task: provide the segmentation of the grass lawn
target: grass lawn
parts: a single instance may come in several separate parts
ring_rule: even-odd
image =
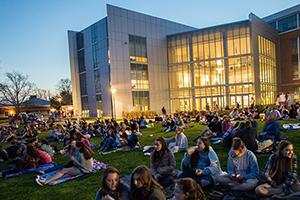
[[[103,172],[99,172],[96,174],[86,175],[78,179],[53,186],[49,186],[41,187],[34,182],[35,176],[34,174],[30,174],[8,179],[0,179],[0,200],[39,199],[94,199],[96,191],[98,190]],[[119,169],[122,175],[130,174],[131,171],[137,166],[142,164],[149,166],[149,157],[144,156],[141,151],[134,151],[130,152],[118,152],[106,155],[95,155],[95,159],[106,163]],[[142,130],[143,136],[140,140],[140,144],[145,145],[152,144],[157,136],[170,137],[174,135],[174,132],[165,134],[161,132],[162,128],[159,124],[153,128]],[[189,146],[196,144],[192,140],[207,126],[191,123],[192,128],[185,131],[185,132],[189,140]],[[228,151],[220,144],[212,146],[218,154],[223,170],[226,170],[227,158]],[[291,131],[289,132],[280,134],[288,136],[290,141],[295,145],[296,150],[300,151],[300,131]],[[258,155],[257,157],[261,170],[263,168],[269,156],[270,155]],[[180,163],[184,153],[177,153],[175,155],[177,163],[177,167],[179,170]],[[55,162],[62,164],[66,162],[66,159],[59,155],[55,155]],[[100,142],[100,138],[92,138],[90,142],[98,145]],[[0,166],[0,171],[8,167],[6,164],[2,163]],[[44,137],[50,133],[48,132],[43,132],[40,137]],[[263,123],[259,122],[259,130],[262,130]]]

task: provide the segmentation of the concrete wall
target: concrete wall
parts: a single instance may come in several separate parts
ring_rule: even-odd
[[[168,68],[167,61],[167,44],[166,35],[193,30],[194,28],[166,20],[113,6],[107,4],[108,39],[109,37],[110,67],[111,87],[116,89],[115,102],[117,116],[121,116],[123,111],[131,111],[133,106],[131,88],[130,66],[129,53],[129,34],[144,37],[146,37],[148,62],[149,91],[150,97],[150,110],[152,110],[160,113],[163,105],[170,112],[169,101]]]

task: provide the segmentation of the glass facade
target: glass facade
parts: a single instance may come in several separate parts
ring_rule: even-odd
[[[92,57],[94,73],[94,84],[96,96],[96,103],[97,117],[102,117],[103,110],[102,103],[100,77],[99,59],[100,53],[98,37],[97,26],[96,24],[95,24],[91,26],[91,33]]]
[[[248,23],[242,23],[240,24],[207,30],[201,30],[194,32],[179,35],[169,36],[168,41],[169,80],[170,85],[171,111],[174,112],[178,110],[190,110],[194,109],[201,110],[205,109],[206,105],[209,104],[211,108],[224,108],[227,106],[234,106],[237,101],[243,106],[248,106],[251,98],[254,94],[254,68],[253,59],[250,41],[250,32]]]
[[[283,32],[293,29],[297,28],[297,14],[291,16],[278,20],[278,30],[279,32]]]
[[[139,111],[144,110],[148,110],[150,109],[149,104],[149,88],[148,69],[147,46],[145,37],[136,36],[132,35],[129,35],[129,46],[130,66],[131,84],[133,103],[133,110],[137,110]]]
[[[293,73],[293,79],[298,79],[300,78],[299,63],[298,57],[299,41],[299,37],[295,37],[297,38],[293,38],[290,40],[291,50],[291,58]]]
[[[300,13],[295,13],[291,15],[283,18],[274,20],[269,22],[268,23],[273,27],[280,33],[284,32],[298,28],[299,28],[300,24]],[[298,19],[298,23],[297,21]]]
[[[275,43],[260,35],[258,37],[259,65],[260,81],[261,100],[261,104],[273,104],[275,101],[277,92],[276,89],[277,80],[276,71],[276,48]]]

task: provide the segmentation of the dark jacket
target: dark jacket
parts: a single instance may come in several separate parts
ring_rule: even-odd
[[[258,133],[256,129],[251,127],[247,127],[249,128],[245,128],[237,132],[235,136],[238,137],[240,137],[245,144],[247,148],[253,152],[254,152],[258,149],[258,145],[256,140],[257,138]]]
[[[152,176],[154,176],[158,174],[163,177],[164,176],[170,175],[174,176],[176,173],[176,163],[174,155],[171,151],[166,150],[163,155],[160,161],[157,163],[154,162],[153,156],[155,152],[154,150],[151,154],[150,164],[150,168]]]

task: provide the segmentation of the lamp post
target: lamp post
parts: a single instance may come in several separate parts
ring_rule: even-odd
[[[116,118],[116,113],[115,98],[115,94],[117,90],[115,88],[111,88],[112,97],[113,103],[112,115],[115,120]]]

